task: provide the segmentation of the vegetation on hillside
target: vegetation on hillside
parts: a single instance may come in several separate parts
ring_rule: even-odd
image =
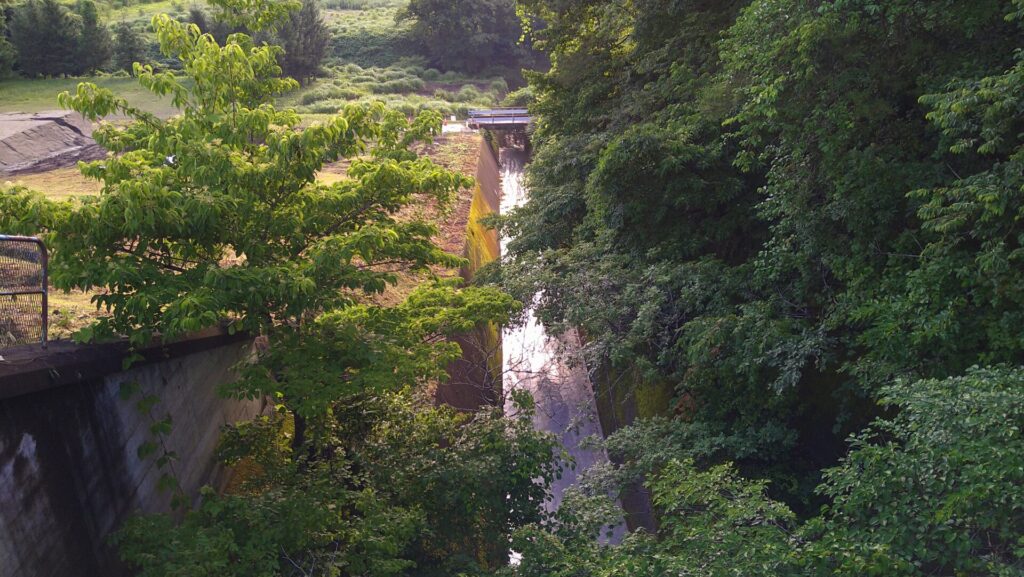
[[[82,168],[102,188],[94,198],[57,201],[18,189],[0,195],[0,225],[6,232],[44,233],[54,248],[53,275],[59,288],[89,291],[111,312],[81,336],[127,335],[135,345],[219,324],[265,336],[267,345],[224,394],[275,399],[274,414],[227,428],[220,457],[253,470],[236,492],[204,498],[177,516],[136,517],[117,537],[123,556],[144,575],[408,575],[524,577],[800,576],[1007,577],[1024,574],[1024,130],[1024,0],[636,0],[519,0],[517,16],[505,1],[329,0],[322,15],[331,36],[324,58],[294,74],[308,86],[283,77],[275,34],[300,4],[218,0],[202,26],[157,15],[152,26],[168,65],[135,65],[141,87],[172,100],[181,113],[161,120],[95,84],[83,84],[62,102],[92,118],[126,116],[127,124],[102,124],[95,135],[112,156]],[[533,301],[547,329],[579,328],[599,395],[639,399],[642,387],[668,388],[669,406],[637,399],[645,416],[602,441],[615,463],[587,471],[553,516],[541,512],[547,486],[560,473],[555,440],[530,428],[530,399],[518,397],[522,418],[455,413],[424,398],[460,349],[446,338],[483,322],[506,323],[519,307]],[[509,90],[506,80],[444,73],[523,62],[512,22],[531,22],[530,43],[549,58],[508,101],[528,104],[535,119],[529,203],[499,221],[514,242],[492,277],[507,291],[436,280],[431,270],[464,262],[434,246],[432,225],[397,215],[414,202],[445,203],[467,180],[411,152],[440,131],[441,115],[495,102]],[[641,483],[651,491],[656,524],[609,546],[604,532],[622,516],[615,498]],[[140,452],[157,458],[172,491],[174,455],[162,452],[159,437],[172,423],[157,420]],[[398,267],[424,281],[401,302],[383,306],[376,297],[399,280]],[[347,172],[328,183],[315,180],[325,162],[350,161]],[[307,1],[305,19],[319,52],[321,24]],[[76,29],[86,17],[50,20]]]
[[[10,24],[11,44],[16,51],[15,61],[20,72],[28,77],[45,76],[76,76],[92,72],[103,66],[111,56],[111,39],[109,31],[100,21],[95,3],[90,0],[80,0],[71,11],[55,0],[31,0],[15,8]]]
[[[432,65],[445,69],[478,72],[485,68],[513,67],[527,63],[530,52],[520,43],[521,27],[514,0],[409,0],[408,4],[398,15],[398,21],[411,21],[411,36],[420,53],[426,56]]]
[[[528,401],[519,419],[507,419],[493,410],[470,416],[434,406],[426,393],[461,351],[450,338],[482,323],[505,323],[518,304],[495,288],[465,287],[435,278],[430,267],[458,267],[465,261],[434,246],[435,226],[399,212],[414,202],[446,203],[471,181],[416,155],[410,148],[439,134],[441,116],[427,111],[411,119],[380,104],[348,105],[342,113],[300,129],[299,114],[273,106],[273,99],[297,84],[281,75],[276,45],[257,45],[246,33],[233,33],[223,46],[196,27],[160,14],[152,22],[165,55],[179,59],[184,76],[135,64],[138,83],[153,93],[170,96],[180,112],[164,120],[136,108],[110,91],[88,82],[61,96],[61,103],[95,121],[116,115],[128,122],[101,123],[93,135],[111,153],[104,161],[82,164],[83,174],[102,183],[99,195],[58,202],[18,188],[0,195],[0,225],[5,231],[43,234],[51,250],[51,275],[56,288],[95,291],[93,299],[110,313],[77,335],[84,340],[124,336],[135,346],[225,323],[229,331],[247,330],[267,341],[234,383],[224,383],[223,393],[233,397],[274,399],[274,413],[228,427],[220,454],[226,464],[247,462],[250,473],[238,490],[226,495],[205,494],[196,509],[176,485],[175,456],[161,441],[174,423],[156,414],[138,456],[155,460],[181,514],[136,517],[117,536],[122,557],[144,575],[280,575],[297,566],[330,573],[398,575],[409,569],[450,574],[496,568],[506,563],[512,530],[542,519],[541,501],[558,470],[552,437],[532,430]],[[397,282],[400,271],[421,273],[422,284],[397,306],[381,306],[373,298]],[[234,24],[251,30],[272,23],[274,13],[236,11]],[[324,163],[348,159],[347,175],[328,185],[315,180]],[[120,393],[141,407],[153,407],[152,396],[125,382]],[[238,10],[242,3],[225,1],[224,9]]]
[[[675,391],[674,417],[641,422],[613,436],[609,450],[620,451],[624,466],[602,477],[618,488],[626,481],[648,478],[662,523],[655,541],[632,537],[624,549],[597,550],[571,526],[531,534],[546,564],[531,574],[614,575],[622,574],[1009,575],[1023,571],[1020,474],[1002,466],[1022,459],[1021,415],[1008,409],[1022,389],[1016,368],[1022,359],[1021,194],[1021,1],[807,1],[789,0],[606,3],[524,0],[525,12],[546,24],[534,31],[536,45],[551,56],[552,70],[532,75],[535,157],[528,174],[532,200],[504,223],[516,240],[502,270],[505,286],[521,299],[543,293],[540,314],[549,326],[578,326],[587,337],[587,359],[598,375],[639,375],[640,383],[668,383]],[[688,549],[711,532],[722,537],[697,552]],[[727,463],[748,479],[735,488]],[[734,542],[752,523],[765,529]],[[630,387],[628,379],[598,386]]]

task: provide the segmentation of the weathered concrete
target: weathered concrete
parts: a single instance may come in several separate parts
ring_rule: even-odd
[[[109,535],[134,511],[156,512],[169,510],[170,495],[157,489],[157,480],[162,474],[153,457],[139,458],[137,448],[150,438],[150,424],[169,415],[174,424],[165,446],[179,455],[173,471],[187,494],[194,496],[202,485],[224,486],[229,472],[214,463],[212,456],[223,425],[254,417],[262,408],[262,403],[228,401],[216,394],[217,386],[235,378],[231,368],[251,353],[251,341],[210,333],[167,347],[155,347],[144,351],[147,360],[124,372],[119,365],[124,350],[118,344],[85,349],[95,359],[90,364],[86,354],[64,345],[44,355],[38,348],[33,358],[29,347],[4,352],[6,361],[0,368],[0,458],[0,576],[42,576],[110,577],[125,574],[108,542]],[[139,383],[142,395],[153,394],[161,400],[146,415],[136,408],[137,396],[127,401],[119,397],[122,383]],[[50,386],[43,386],[39,370],[49,364]]]
[[[463,352],[462,357],[448,366],[449,380],[439,384],[435,396],[436,402],[464,410],[476,410],[484,406],[496,406],[501,396],[501,342],[498,326],[486,325],[456,338]],[[481,219],[499,212],[501,191],[498,159],[486,140],[482,140],[476,174],[476,182],[469,212],[463,255],[467,258],[468,264],[459,272],[463,279],[470,282],[481,267],[499,258],[500,252],[497,231],[480,223]]]
[[[70,165],[79,160],[102,158],[106,152],[93,141],[91,124],[79,114],[66,111],[49,111],[31,114],[25,113],[0,113],[0,175],[48,170]]]

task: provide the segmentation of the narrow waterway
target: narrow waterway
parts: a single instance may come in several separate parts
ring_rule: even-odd
[[[571,332],[556,337],[549,335],[535,317],[532,308],[527,308],[525,324],[505,329],[502,336],[504,387],[507,399],[511,390],[525,390],[531,392],[536,406],[534,428],[558,435],[565,449],[575,462],[575,469],[566,468],[561,479],[553,483],[551,499],[544,506],[549,512],[559,507],[566,489],[575,483],[580,473],[595,464],[608,461],[605,451],[582,447],[583,438],[601,435],[592,386],[582,359],[578,335]],[[500,150],[499,158],[502,178],[501,213],[505,213],[528,200],[528,192],[524,185],[523,170],[529,155],[523,148],[505,147]],[[620,525],[612,540],[618,541],[623,530]],[[504,254],[508,238],[501,238],[501,247]]]

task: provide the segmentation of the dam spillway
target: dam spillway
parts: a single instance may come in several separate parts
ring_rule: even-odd
[[[528,391],[534,399],[536,411],[532,421],[536,429],[554,434],[574,463],[575,467],[566,467],[561,477],[552,484],[550,497],[544,508],[550,512],[557,510],[567,489],[576,483],[581,473],[594,465],[607,462],[608,457],[604,450],[584,443],[586,437],[603,437],[592,385],[584,359],[578,334],[573,330],[560,335],[549,335],[534,313],[534,305],[529,303],[521,323],[505,328],[502,333],[502,367],[504,396],[506,400],[506,412],[515,411],[510,399],[512,390]],[[505,214],[526,202],[529,195],[524,179],[524,169],[529,160],[528,149],[506,145],[499,152],[501,179],[501,213]],[[614,529],[612,541],[619,541],[625,528],[621,525]],[[503,255],[510,239],[502,236],[500,243]],[[540,295],[535,295],[534,304],[538,301]]]

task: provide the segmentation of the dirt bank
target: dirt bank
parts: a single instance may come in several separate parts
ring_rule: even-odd
[[[92,131],[90,123],[76,113],[64,111],[53,111],[36,113],[0,113],[0,175],[11,175],[23,173],[41,172],[69,166],[80,160],[90,160],[104,157],[105,151],[95,143],[91,135]]]

